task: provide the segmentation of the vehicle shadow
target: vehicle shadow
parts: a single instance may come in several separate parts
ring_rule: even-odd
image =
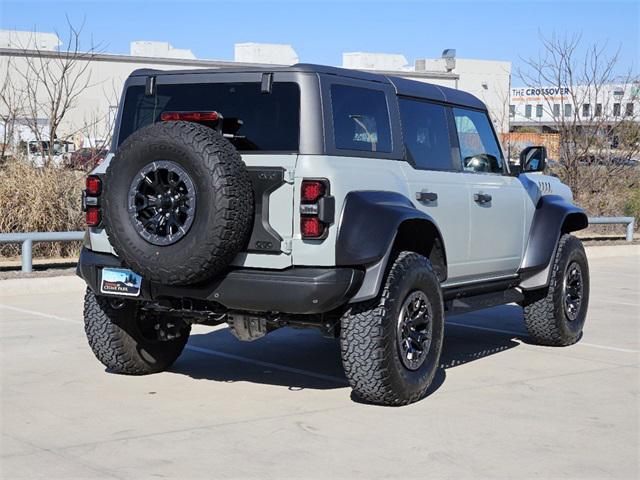
[[[325,338],[318,331],[284,328],[276,331],[261,339],[249,343],[238,341],[226,327],[206,333],[192,333],[185,351],[171,369],[173,373],[187,375],[195,379],[223,382],[247,382],[288,387],[292,390],[309,389],[335,389],[349,386],[341,365],[339,342],[335,339]],[[427,395],[434,394],[446,380],[446,370],[511,349],[519,345],[512,334],[468,328],[462,325],[476,326],[479,313],[451,317],[452,325],[447,324],[440,366]],[[517,306],[504,306],[482,312],[483,324],[487,324],[486,318],[513,319],[522,313]]]

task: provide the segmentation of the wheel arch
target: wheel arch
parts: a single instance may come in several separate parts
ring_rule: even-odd
[[[366,270],[363,284],[351,300],[352,303],[367,300],[377,295],[390,258],[394,252],[405,250],[422,254],[430,260],[440,281],[447,280],[447,266],[445,245],[440,231],[435,220],[425,213],[417,209],[407,197],[397,192],[375,191],[358,191],[347,194],[340,218],[336,243],[336,265],[364,266]]]
[[[521,284],[522,288],[527,289],[541,288],[548,284],[550,268],[561,235],[584,229],[588,227],[588,219],[583,210],[560,196],[554,195],[548,195],[540,198],[536,207],[524,255],[519,270],[523,280]]]

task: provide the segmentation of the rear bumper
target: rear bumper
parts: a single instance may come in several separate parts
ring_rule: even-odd
[[[165,285],[143,280],[139,299],[152,301],[170,298],[185,298],[216,302],[229,309],[262,312],[278,312],[292,314],[314,314],[328,312],[347,302],[359,288],[365,273],[358,269],[344,267],[334,268],[294,267],[283,270],[234,269],[220,276],[196,285],[180,286]],[[90,288],[96,292],[100,291],[101,272],[103,267],[124,267],[121,261],[111,254],[96,253],[83,247],[77,267],[77,275],[84,279]]]

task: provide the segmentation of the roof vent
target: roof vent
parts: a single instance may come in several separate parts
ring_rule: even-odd
[[[445,67],[447,71],[447,72],[451,72],[455,67],[456,63],[456,50],[454,49],[445,49],[442,53],[442,57],[445,61]]]

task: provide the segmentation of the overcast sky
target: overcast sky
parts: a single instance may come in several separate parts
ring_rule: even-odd
[[[108,53],[129,53],[129,41],[139,40],[169,41],[175,48],[190,48],[198,58],[233,60],[233,44],[242,42],[289,43],[295,48],[302,62],[340,65],[342,52],[359,51],[404,54],[411,64],[418,57],[438,57],[444,48],[455,48],[459,58],[507,60],[513,62],[514,70],[522,63],[520,59],[535,56],[539,48],[539,33],[582,33],[582,45],[606,42],[611,51],[621,48],[620,72],[632,67],[637,72],[640,53],[640,1],[520,1],[502,2],[357,1],[238,1],[234,2],[161,0],[145,1],[112,1],[102,0],[62,1],[0,0],[0,26],[5,29],[53,31],[65,32],[65,13],[75,25],[85,20],[85,37],[99,43]],[[513,85],[522,85],[515,77]]]

